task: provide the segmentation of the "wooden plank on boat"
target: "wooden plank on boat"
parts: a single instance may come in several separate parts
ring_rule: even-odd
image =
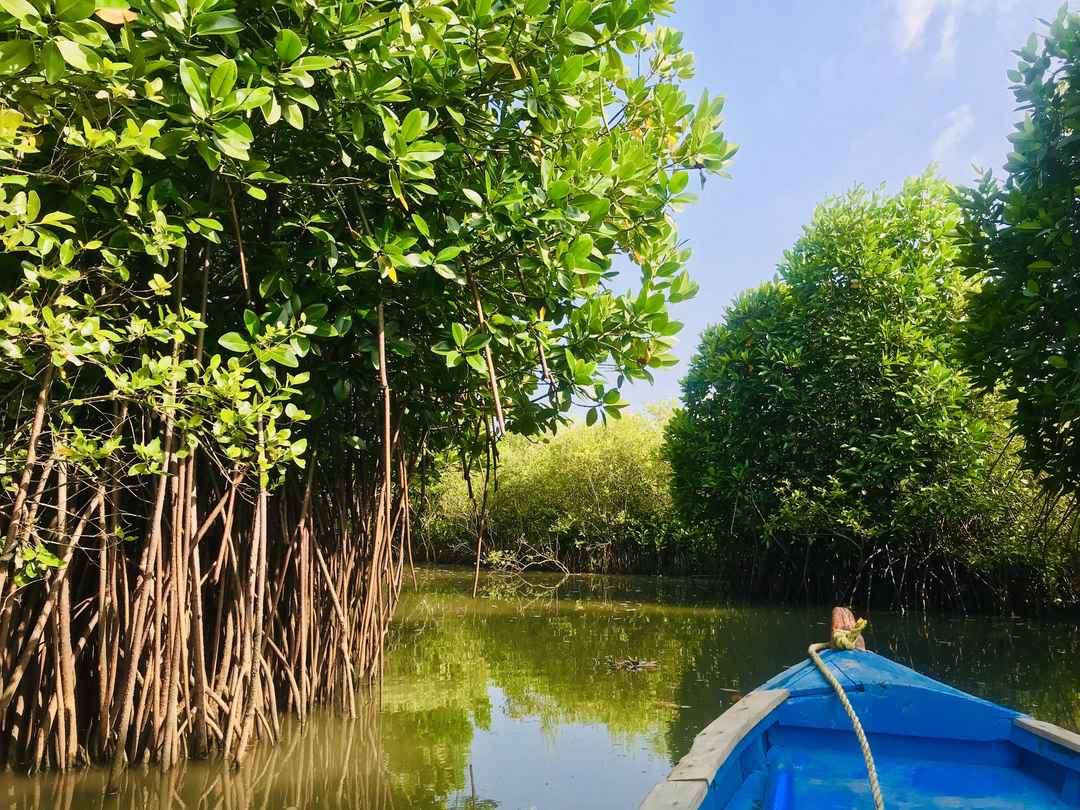
[[[719,768],[744,737],[764,718],[789,697],[789,691],[785,689],[773,690],[762,690],[749,693],[698,734],[689,753],[677,764],[668,777],[668,781],[698,780],[711,781]]]
[[[1055,743],[1069,750],[1080,753],[1080,734],[1069,731],[1053,724],[1027,717],[1020,717],[1015,720],[1016,725],[1023,729],[1028,731],[1037,736]]]
[[[705,798],[708,790],[708,781],[667,781],[657,784],[641,804],[639,810],[698,810]]]

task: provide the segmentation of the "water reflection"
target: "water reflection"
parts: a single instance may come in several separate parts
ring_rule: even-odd
[[[103,775],[96,771],[28,778],[0,774],[0,804],[21,810],[122,810],[159,807],[240,810],[331,808],[338,810],[612,810],[636,807],[642,795],[687,751],[695,734],[743,693],[802,656],[807,644],[827,636],[826,611],[718,605],[708,585],[676,580],[575,576],[554,589],[557,580],[539,576],[536,589],[491,582],[483,600],[472,600],[470,573],[424,571],[421,592],[407,596],[392,632],[380,712],[370,707],[359,720],[319,717],[303,732],[292,729],[278,747],[255,751],[243,769],[232,771],[213,763],[191,763],[168,774],[134,773],[119,799],[102,799]],[[1076,729],[1080,724],[1080,635],[1075,626],[986,619],[874,615],[870,647],[962,688]],[[611,664],[629,658],[657,661],[657,668],[631,672]]]
[[[189,762],[167,772],[131,768],[120,796],[105,797],[106,773],[101,769],[79,770],[63,774],[47,773],[30,776],[7,774],[0,776],[0,803],[14,810],[142,810],[150,808],[181,808],[192,810],[279,810],[283,808],[357,808],[387,810],[396,807],[381,759],[371,755],[379,750],[377,718],[373,704],[356,720],[320,716],[302,732],[297,728],[286,729],[280,746],[255,748],[239,770],[217,762]]]

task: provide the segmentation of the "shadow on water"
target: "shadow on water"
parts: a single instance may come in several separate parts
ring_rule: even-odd
[[[734,701],[784,667],[801,659],[808,644],[827,637],[826,611],[719,604],[707,584],[685,580],[621,577],[530,577],[528,581],[490,580],[482,600],[470,599],[471,572],[424,570],[420,592],[406,596],[393,629],[380,707],[351,722],[328,716],[315,719],[303,733],[293,729],[278,747],[255,751],[242,769],[230,771],[213,762],[191,763],[168,774],[134,773],[119,799],[102,799],[103,775],[97,770],[23,777],[0,774],[0,802],[17,810],[132,810],[156,807],[239,810],[330,808],[337,810],[597,810],[635,808],[641,797],[688,749],[695,734]],[[1076,729],[1080,722],[1080,631],[1072,625],[994,619],[876,614],[867,640],[873,649],[966,690]]]

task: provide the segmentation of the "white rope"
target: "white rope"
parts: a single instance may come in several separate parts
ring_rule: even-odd
[[[836,693],[851,722],[860,745],[867,770],[872,794],[876,810],[884,810],[884,803],[872,754],[869,743],[860,721],[848,698],[842,685],[820,657],[819,652],[831,648],[830,643],[817,643],[810,646],[808,650],[809,656]]]

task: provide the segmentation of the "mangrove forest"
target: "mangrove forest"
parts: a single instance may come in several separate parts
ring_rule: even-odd
[[[1080,15],[1064,8],[1021,47],[1007,81],[1017,108],[1004,171],[973,170],[967,186],[919,163],[896,188],[871,177],[818,193],[802,229],[734,300],[707,298],[710,324],[677,343],[683,308],[721,268],[698,259],[679,229],[701,196],[729,195],[742,158],[722,130],[724,76],[700,79],[666,0],[0,0],[0,768],[22,774],[87,768],[82,789],[110,795],[139,784],[131,808],[152,802],[144,770],[202,773],[210,781],[189,807],[276,805],[254,780],[237,789],[187,760],[289,774],[289,751],[300,751],[316,787],[284,787],[285,805],[316,806],[329,749],[353,792],[333,807],[516,808],[482,797],[469,757],[497,715],[604,729],[620,741],[644,739],[642,775],[686,753],[698,728],[788,660],[756,641],[756,622],[787,639],[791,606],[853,604],[882,611],[941,610],[1055,618],[1080,610],[1080,161]],[[1032,654],[1055,682],[1022,692],[1000,671],[987,676],[999,695],[1076,726],[1077,684],[1060,653]],[[641,391],[677,366],[678,400],[641,402]],[[886,619],[883,644],[900,656],[910,640],[901,619]],[[970,686],[981,681],[934,650],[932,666]],[[962,647],[990,649],[1011,631],[996,625]],[[709,662],[754,649],[752,673]],[[1038,631],[1051,648],[1076,651],[1076,635]],[[720,603],[751,599],[763,611]]]

